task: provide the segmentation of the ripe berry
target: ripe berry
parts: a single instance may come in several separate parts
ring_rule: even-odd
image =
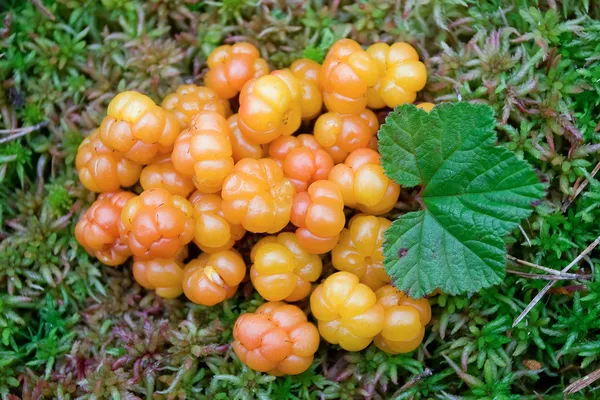
[[[117,191],[122,187],[128,187],[134,185],[138,180],[142,167],[138,164],[124,157],[119,153],[106,147],[101,140],[96,129],[91,135],[85,138],[79,147],[75,161],[80,180],[87,189],[94,192],[106,192]]]
[[[358,209],[365,213],[376,215],[384,214],[390,211],[396,203],[400,192],[400,187],[386,176],[380,164],[380,155],[372,149],[358,149],[351,153],[343,164],[336,165],[329,174],[329,180],[336,182],[342,193],[346,206]]]
[[[92,205],[80,218],[75,229],[75,236],[77,240],[85,249],[89,254],[94,256],[106,265],[117,266],[125,262],[131,254],[129,247],[120,238],[118,227],[122,209],[128,200],[135,197],[133,193],[121,191],[100,194],[96,200]]]
[[[192,178],[186,175],[179,173],[175,168],[169,156],[165,155],[143,168],[140,177],[140,183],[143,189],[147,190],[155,188],[162,188],[168,190],[171,194],[186,197],[194,190],[194,184]]]
[[[183,272],[183,290],[187,298],[194,303],[209,306],[214,305],[232,297],[245,276],[246,272],[246,266],[242,258],[236,250],[226,250],[210,254],[204,254],[187,264]]]
[[[232,148],[233,161],[237,163],[237,162],[244,158],[253,158],[257,159],[265,157],[268,155],[267,147],[268,146],[254,143],[247,139],[241,132],[238,126],[238,114],[235,114],[228,118],[229,132],[230,132],[229,137]]]
[[[280,136],[289,136],[297,130],[301,122],[300,81],[288,70],[277,70],[268,75],[249,81],[242,89],[239,100],[240,104],[238,115],[238,125],[243,135],[249,140],[258,144],[264,144],[270,142]]]
[[[132,91],[124,91],[113,98],[109,104],[106,116],[100,125],[99,134],[102,141],[108,148],[116,150],[120,152],[129,159],[140,164],[147,164],[160,152],[168,152],[172,146],[180,132],[180,126],[175,115],[155,104],[152,99],[140,93]]]
[[[384,324],[381,332],[375,340],[375,344],[382,350],[392,354],[405,353],[413,351],[419,346],[423,339],[424,335],[424,327],[431,321],[431,308],[426,298],[416,300],[407,296],[389,284],[377,290],[376,294],[378,301],[385,309],[385,315]]]
[[[429,112],[434,108],[435,104],[433,103],[427,102],[423,102],[415,106],[418,108],[420,108],[426,111],[427,112]]]
[[[371,110],[365,109],[358,114],[341,114],[333,112],[329,112],[321,115],[317,120],[314,129],[314,134],[315,138],[320,145],[326,148],[327,152],[332,156],[334,162],[337,164],[344,162],[349,153],[360,148],[368,148],[379,127],[379,123],[375,114]]]
[[[223,213],[228,221],[233,224],[242,225],[247,231],[260,233],[264,232],[273,233],[281,231],[289,222],[292,203],[295,192],[293,184],[285,177],[281,168],[272,159],[253,159],[247,158],[238,162],[233,171],[225,180],[221,194],[223,199],[222,206]]]
[[[180,173],[193,177],[193,182],[197,189],[204,193],[215,193],[221,190],[223,182],[233,169],[234,163],[232,156],[232,148],[229,139],[229,127],[226,119],[216,112],[210,111],[203,111],[193,117],[190,128],[182,132],[175,143],[171,158],[176,170]]]
[[[309,59],[298,59],[290,66],[290,70],[295,77],[299,80],[301,88],[301,94],[300,99],[302,111],[302,119],[311,119],[319,115],[322,109],[323,101],[320,87],[319,76],[321,68],[321,65],[314,61]]]
[[[338,243],[339,235],[345,225],[344,202],[341,192],[335,183],[327,180],[321,180],[311,184],[306,192],[297,193],[294,199],[290,221],[298,227],[296,234],[299,244],[312,254],[322,254],[328,252]]]
[[[322,263],[319,256],[308,253],[299,243],[295,235],[289,232],[283,232],[276,236],[269,236],[262,239],[253,246],[250,257],[253,262],[250,272],[252,283],[261,296],[270,301],[277,301],[284,300],[290,302],[301,300],[307,296],[311,289],[311,283],[318,279],[322,271]]]
[[[221,208],[222,204],[222,197],[218,194],[206,194],[196,191],[191,195],[189,199],[194,209],[195,230],[194,231],[194,241],[203,252],[212,253],[232,248],[235,242],[243,237],[246,231],[241,225],[232,224],[225,218]]]
[[[119,231],[124,242],[128,244],[134,256],[142,260],[146,260],[158,258],[170,259],[178,255],[186,244],[192,240],[194,230],[193,211],[192,205],[183,197],[170,194],[166,189],[153,189],[145,191],[140,195],[129,200],[123,208],[119,226]]]
[[[362,214],[353,217],[348,224],[348,228],[343,230],[338,243],[332,251],[332,264],[337,270],[350,272],[357,276],[363,284],[369,286],[372,290],[376,290],[389,283],[390,279],[386,273],[383,264],[384,258],[382,253],[385,230],[392,224],[385,218]]]
[[[258,49],[250,43],[241,42],[233,45],[226,45],[220,46],[213,50],[209,56],[207,62],[209,70],[205,77],[205,81],[206,85],[214,90],[221,98],[228,99],[235,97],[242,89],[245,83],[254,78],[260,77],[269,73],[269,68],[267,62],[261,58]]]
[[[358,43],[350,39],[343,39],[336,42],[330,49],[322,66],[320,77],[320,81],[323,92],[324,103],[329,111],[341,113],[360,113],[367,105],[367,89],[377,83],[379,72],[376,62],[361,47]]]
[[[269,144],[269,155],[282,166],[284,174],[294,185],[297,192],[306,191],[309,185],[315,181],[327,179],[328,175],[334,164],[330,156],[316,141],[313,135],[306,134],[302,134],[297,136],[285,136],[277,139]]]
[[[229,102],[225,99],[218,96],[215,90],[207,87],[188,84],[179,86],[175,92],[168,95],[164,98],[161,104],[164,109],[171,110],[176,116],[182,129],[189,128],[194,115],[202,111],[212,111],[217,113],[226,118],[231,115],[231,110]]]
[[[233,349],[240,360],[253,370],[267,372],[272,375],[293,375],[302,373],[309,368],[314,358],[314,354],[318,348],[320,340],[318,330],[312,323],[308,322],[307,317],[301,309],[295,306],[279,302],[270,302],[262,305],[253,313],[247,313],[240,316],[235,323],[233,333],[234,338]]]
[[[381,332],[384,324],[384,308],[382,304],[378,303],[375,293],[366,285],[359,283],[359,278],[348,272],[338,272],[328,277],[311,295],[310,302],[312,313],[318,321],[318,327],[322,337],[327,341],[333,344],[338,344],[343,348],[350,351],[360,351],[369,345],[374,337]]]
[[[381,108],[387,106],[392,108],[405,103],[413,103],[416,98],[416,93],[424,88],[427,78],[427,72],[424,64],[420,61],[417,53],[412,46],[404,42],[397,42],[391,45],[382,42],[373,44],[366,51],[376,63],[379,71],[379,78],[376,85],[367,91],[368,106],[372,108]]]
[[[163,259],[141,260],[136,259],[133,265],[133,275],[137,283],[146,289],[155,290],[156,294],[164,298],[172,299],[180,296],[183,292],[182,286],[183,272],[183,265],[180,261],[173,259]]]

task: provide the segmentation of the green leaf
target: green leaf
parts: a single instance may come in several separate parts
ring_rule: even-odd
[[[532,212],[532,205],[544,196],[545,186],[529,164],[519,159],[509,150],[494,146],[496,141],[494,112],[489,106],[465,103],[438,105],[429,113],[410,105],[401,106],[388,116],[379,133],[379,146],[384,170],[388,176],[404,187],[422,186],[417,198],[423,207],[422,211],[407,213],[396,220],[386,232],[384,245],[385,267],[395,286],[415,297],[421,297],[439,288],[444,292],[451,294],[474,292],[501,282],[505,274],[505,246],[503,238]]]

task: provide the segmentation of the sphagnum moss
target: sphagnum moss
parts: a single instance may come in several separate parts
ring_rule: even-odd
[[[431,76],[420,100],[484,102],[494,107],[500,143],[534,165],[552,185],[546,199],[526,222],[509,236],[509,252],[513,257],[560,270],[600,234],[597,224],[600,183],[592,177],[598,158],[600,95],[599,8],[588,1],[508,2],[442,1],[310,2],[255,2],[240,0],[205,2],[194,0],[114,1],[68,0],[28,2],[9,0],[0,4],[0,129],[5,129],[0,146],[0,221],[0,280],[2,317],[0,321],[0,395],[61,399],[136,398],[261,399],[274,398],[415,399],[436,397],[480,399],[560,397],[566,386],[600,367],[596,307],[600,291],[596,278],[559,284],[512,330],[509,325],[546,282],[509,274],[502,284],[471,296],[433,297],[433,327],[427,331],[423,347],[411,357],[386,355],[372,346],[358,354],[346,354],[332,346],[322,346],[310,370],[296,377],[275,378],[250,371],[239,362],[229,347],[234,320],[240,313],[255,310],[262,300],[241,287],[236,297],[211,309],[175,300],[163,300],[133,284],[127,267],[123,272],[102,267],[77,247],[73,234],[74,221],[92,199],[73,178],[73,157],[80,139],[99,124],[110,98],[123,89],[141,89],[158,99],[181,82],[198,82],[204,73],[207,54],[218,44],[245,40],[260,45],[261,54],[277,68],[302,55],[320,61],[335,38],[349,36],[367,45],[374,41],[404,40],[416,46]],[[598,253],[592,252],[580,265],[580,271],[593,272]],[[41,123],[45,127],[19,136],[16,129]],[[595,383],[573,397],[593,398]]]

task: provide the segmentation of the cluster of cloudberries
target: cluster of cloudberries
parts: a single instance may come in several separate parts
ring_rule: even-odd
[[[377,43],[364,50],[358,43],[344,38],[333,45],[322,65],[307,59],[296,60],[288,69],[272,71],[255,46],[248,43],[220,46],[209,57],[205,86],[183,85],[158,104],[141,93],[126,90],[112,99],[101,125],[82,142],[75,162],[84,187],[101,195],[80,218],[75,233],[80,245],[106,265],[117,266],[133,257],[133,276],[140,285],[167,299],[184,295],[192,302],[209,307],[232,297],[242,283],[249,280],[266,302],[253,313],[242,314],[235,324],[233,350],[251,368],[277,375],[301,373],[309,367],[321,338],[355,352],[372,343],[388,353],[412,352],[421,342],[432,312],[426,299],[413,300],[391,286],[383,266],[383,234],[391,222],[384,217],[397,202],[401,188],[384,174],[377,149],[378,118],[372,110],[416,101],[416,94],[426,84],[426,69],[413,48],[405,43]],[[248,233],[264,234],[248,254],[252,265],[247,265],[235,244]],[[340,271],[318,283],[323,269],[322,256],[330,252],[333,266]],[[285,303],[308,298],[318,329],[299,307]],[[192,242],[200,250],[198,258],[190,259]],[[425,102],[419,106],[429,111],[433,105]],[[348,220],[354,209],[359,212]]]

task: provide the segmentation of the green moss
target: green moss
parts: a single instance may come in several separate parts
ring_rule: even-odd
[[[208,53],[223,42],[246,40],[256,44],[275,69],[301,56],[321,61],[334,40],[349,36],[366,45],[377,40],[405,40],[415,45],[429,70],[429,82],[418,101],[476,101],[490,104],[496,112],[499,143],[533,164],[550,184],[548,196],[529,220],[507,238],[511,256],[560,270],[600,234],[600,183],[590,175],[599,160],[600,140],[600,9],[586,0],[546,2],[496,0],[482,3],[474,0],[406,1],[283,2],[167,0],[43,0],[44,10],[27,1],[7,0],[0,5],[0,129],[30,126],[46,120],[49,125],[0,146],[0,386],[0,396],[60,398],[153,398],[243,399],[260,398],[315,399],[362,398],[427,399],[439,396],[472,399],[559,398],[565,386],[599,368],[600,340],[597,333],[598,251],[592,252],[580,263],[578,273],[592,273],[594,279],[559,282],[517,327],[511,328],[512,321],[547,282],[509,275],[502,285],[467,296],[433,296],[433,319],[422,348],[408,355],[388,356],[372,346],[352,355],[323,343],[310,370],[296,377],[275,378],[246,369],[228,347],[235,318],[261,304],[260,296],[240,294],[219,306],[208,309],[178,300],[165,301],[133,284],[129,267],[106,269],[79,248],[72,233],[78,214],[93,198],[80,186],[72,168],[81,137],[99,125],[109,100],[119,91],[136,88],[158,100],[182,82],[200,82]],[[585,178],[589,183],[574,201],[570,200]],[[579,392],[580,398],[593,398],[592,386]]]

